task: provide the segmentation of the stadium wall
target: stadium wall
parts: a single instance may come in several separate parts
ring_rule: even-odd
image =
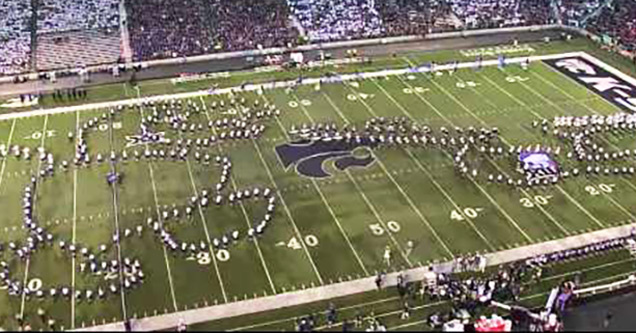
[[[279,54],[296,51],[304,52],[309,51],[349,48],[378,45],[439,40],[446,39],[461,38],[502,34],[556,30],[568,31],[594,39],[599,38],[583,29],[557,24],[551,25],[535,25],[531,26],[491,29],[468,30],[460,31],[428,34],[424,36],[415,35],[346,41],[313,44],[300,46],[293,48],[273,48],[219,53],[188,57],[184,57],[146,61],[126,64],[127,69],[140,65],[144,68],[171,65],[238,58]],[[85,68],[90,73],[109,72],[115,64],[103,64]],[[24,73],[16,76],[26,77],[31,81],[38,80],[38,72]],[[14,76],[0,77],[0,84],[14,82],[15,75]],[[80,69],[72,69],[71,73],[79,74]]]

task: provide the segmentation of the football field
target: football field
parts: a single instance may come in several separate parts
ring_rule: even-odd
[[[17,329],[20,316],[35,329],[47,328],[49,319],[55,319],[55,328],[75,328],[190,309],[276,294],[412,268],[477,253],[489,253],[636,222],[636,186],[633,173],[619,171],[636,165],[636,143],[633,129],[610,129],[589,136],[593,143],[620,157],[587,163],[566,156],[574,149],[573,143],[554,134],[553,118],[563,116],[612,115],[623,111],[619,106],[541,61],[532,61],[526,70],[517,64],[381,76],[337,82],[193,97],[164,108],[162,102],[139,104],[112,113],[107,109],[52,113],[0,121],[0,142],[7,153],[0,161],[0,236],[9,279],[23,288],[13,293],[5,281],[0,294],[0,321],[5,329]],[[361,133],[370,119],[429,129],[428,142],[363,143],[334,148],[334,141],[297,142],[303,127],[357,128]],[[557,183],[515,186],[525,175],[519,167],[519,146],[522,151],[545,151],[569,177],[560,177]],[[12,242],[20,249],[31,235],[23,225],[25,188],[35,174],[34,218],[53,241],[42,240],[33,254],[22,259],[8,246]],[[470,127],[496,137],[489,144],[471,143],[465,159],[471,168],[463,175],[455,159],[461,137],[469,137]],[[246,119],[247,128],[263,128],[263,134],[232,139],[235,129],[222,123],[262,110],[263,116]],[[90,163],[73,164],[79,136],[85,139]],[[38,176],[49,161],[38,156],[38,146],[54,156],[54,175]],[[179,139],[189,150],[183,160],[169,156]],[[266,227],[254,237],[247,237],[248,230],[267,220]],[[587,165],[609,168],[610,172],[585,173]],[[112,269],[111,261],[135,263],[122,270]],[[504,147],[502,152],[480,152],[480,146]],[[127,88],[130,98],[143,97],[145,91]],[[175,250],[161,238],[168,232],[177,245]],[[106,181],[109,173],[120,177],[112,186]],[[228,157],[228,162],[216,163],[216,156]],[[69,251],[70,243],[78,246],[74,255]],[[404,62],[415,67],[414,59],[404,58]],[[31,158],[25,158],[24,147],[29,147]],[[542,119],[551,125],[542,131]],[[172,128],[170,117],[180,126]]]

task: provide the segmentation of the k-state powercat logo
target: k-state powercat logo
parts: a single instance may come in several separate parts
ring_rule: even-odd
[[[631,112],[636,112],[636,88],[629,77],[606,66],[602,63],[596,61],[592,62],[582,57],[568,57],[566,58],[545,60],[543,61],[556,70],[582,84],[605,99],[626,111]]]
[[[286,170],[295,165],[296,172],[301,175],[314,178],[324,178],[332,176],[325,168],[328,161],[332,161],[336,170],[343,171],[351,167],[366,167],[372,164],[375,160],[369,150],[374,146],[368,139],[361,139],[360,142],[330,141],[301,141],[292,143],[288,143],[277,146],[275,150]],[[364,154],[358,154],[359,151]]]

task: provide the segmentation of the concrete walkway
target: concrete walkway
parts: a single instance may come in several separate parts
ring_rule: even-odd
[[[288,307],[371,291],[376,289],[374,276],[361,279],[292,292],[254,299],[167,314],[139,319],[132,322],[132,329],[136,331],[154,331],[175,328],[181,319],[188,325],[278,309]],[[580,247],[615,238],[630,236],[636,225],[634,224],[600,230],[593,232],[497,252],[485,255],[489,267],[527,259],[536,256]],[[124,326],[122,322],[108,324],[81,329],[77,331],[124,331]],[[419,267],[402,272],[409,281],[421,280],[428,271],[430,267]],[[455,272],[456,265],[453,261],[433,265],[433,271],[448,273]],[[398,273],[387,274],[384,286],[396,286]]]

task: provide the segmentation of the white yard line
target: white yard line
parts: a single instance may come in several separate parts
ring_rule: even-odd
[[[17,112],[0,115],[0,121],[5,120],[19,118],[26,118],[40,115],[65,113],[77,111],[101,109],[138,104],[143,101],[160,101],[170,99],[183,99],[213,95],[224,95],[235,90],[250,91],[255,91],[269,89],[275,89],[291,87],[297,85],[297,80],[289,80],[270,83],[256,84],[248,84],[243,87],[239,86],[225,88],[213,90],[202,90],[191,92],[151,96],[142,98],[141,97],[109,102],[103,102],[56,108]],[[322,81],[329,82],[341,82],[363,78],[369,78],[401,75],[413,72],[411,69],[396,69],[394,70],[385,70],[360,74],[344,74],[329,78],[324,77],[303,79],[302,85],[314,85]],[[555,59],[580,56],[598,62],[600,61],[582,52],[572,52],[566,53],[536,56],[511,58],[506,59],[506,63],[511,64],[524,62],[528,59],[532,61]],[[472,68],[476,66],[476,62],[464,62],[458,64],[456,68]],[[498,59],[482,61],[482,66],[494,66],[498,65]],[[442,65],[436,66],[436,70],[446,70],[456,67],[452,65]],[[429,70],[425,68],[417,68],[414,72],[428,72]],[[619,72],[622,77],[626,75]]]
[[[332,217],[336,225],[356,259],[365,276],[369,276],[369,273],[366,267],[343,227],[342,226],[341,222],[326,199],[322,191],[315,180],[312,177],[311,182],[318,193],[323,203]],[[309,114],[304,105],[300,102],[294,93],[294,97],[297,101],[303,111],[312,124],[315,123],[313,119]],[[288,141],[290,140],[289,136],[286,130],[278,118],[275,119],[281,131],[285,136]],[[263,95],[263,98],[267,99]]]
[[[380,167],[387,176],[402,195],[411,207],[416,214],[425,225],[451,258],[455,257],[454,253],[450,249],[447,245],[441,238],[432,226],[432,225],[424,216],[419,209],[414,203],[410,197],[402,187],[394,178],[387,169],[383,162],[379,158],[376,153],[371,152]],[[333,103],[330,98],[326,99],[331,102],[330,103],[332,107],[343,120],[349,123],[349,121],[342,111],[338,106]],[[365,104],[372,115],[376,116],[371,108],[370,110],[367,104]],[[362,99],[359,100],[364,103]],[[327,98],[328,96],[325,94]]]
[[[42,164],[42,159],[40,159],[38,153],[37,157],[39,160],[38,165],[35,176],[37,180],[36,187],[34,190],[35,195],[33,201],[33,206],[36,213],[37,213],[37,209],[36,205],[39,197],[37,194],[39,189],[40,173],[41,168]],[[23,288],[27,288],[28,284],[28,280],[30,265],[30,254],[26,260],[25,270],[23,282]],[[42,133],[42,137],[40,145],[41,148],[44,148],[46,137],[46,128],[47,130],[49,116],[46,114],[44,121],[43,127],[41,133]],[[23,319],[24,318],[24,314],[26,298],[26,295],[23,289],[22,294],[20,309],[20,318]]]
[[[324,285],[324,282],[320,273],[310,253],[309,252],[304,240],[294,219],[276,182],[261,152],[259,147],[253,138],[252,142],[267,173],[269,178],[279,197],[286,213],[292,225],[292,227],[297,238],[302,246],[305,253],[315,273],[320,285]]]
[[[122,255],[121,242],[119,237],[115,245],[117,250],[117,256],[120,263],[118,272],[120,285],[119,287],[120,293],[120,297],[122,309],[122,313],[124,320],[128,320],[127,308],[126,303],[124,281],[122,259]],[[114,220],[115,224],[116,234],[120,237],[119,211],[118,202],[117,184],[115,182],[112,186],[113,205],[114,211]],[[109,118],[109,147],[112,152],[114,149],[113,144],[114,146],[113,129],[112,118]],[[116,172],[115,162],[113,161],[109,162],[111,172]]]
[[[264,257],[257,237],[254,237],[253,239],[255,247],[259,256],[263,270],[264,270],[273,294],[276,294],[276,288],[272,278],[267,264]],[[246,223],[247,229],[251,228],[250,219],[244,206],[243,202],[239,201],[239,205],[242,211]],[[206,117],[211,122],[211,118],[209,114],[203,98],[201,98]],[[234,177],[230,176],[231,183],[235,191],[238,189]],[[220,143],[216,145],[220,153],[223,154],[223,149]],[[212,130],[215,136],[219,135],[213,125]]]
[[[354,177],[353,178],[348,170],[345,173],[353,184],[356,189],[363,199],[377,220],[382,226],[396,248],[409,267],[413,267],[413,265],[404,251],[402,247],[396,240],[393,234],[378,213],[378,211],[372,203],[368,198],[357,182]],[[312,123],[316,123],[315,122],[308,112],[304,106],[302,108],[306,116],[310,121]],[[290,140],[286,130],[281,125],[281,129],[285,135],[288,141]],[[327,99],[329,103],[332,103],[330,97],[323,92],[323,94]],[[303,105],[295,94],[294,96],[299,105]],[[343,119],[346,125],[350,123],[347,119]]]
[[[375,290],[374,276],[360,279],[303,290],[220,305],[139,319],[133,323],[133,329],[138,330],[156,331],[172,328],[182,319],[189,325],[272,310],[315,302]],[[495,253],[485,254],[489,266],[495,266],[522,260],[540,255],[576,248],[615,238],[630,236],[631,230],[636,224],[632,224],[597,231],[542,243],[536,243],[518,248],[506,250]],[[419,267],[401,272],[411,281],[421,280],[428,271],[428,267]],[[123,323],[112,323],[110,324],[86,328],[78,331],[124,331]],[[443,263],[432,265],[435,272],[451,271],[455,265],[451,261]],[[388,273],[386,286],[396,286],[398,273]]]
[[[480,185],[474,181],[473,182],[476,186],[499,212],[510,222],[528,242],[532,243],[534,240],[526,233],[524,229],[520,227],[517,221],[512,218],[486,190]],[[436,83],[435,80],[428,80],[432,83],[442,91],[465,110],[466,112],[485,125],[485,122],[476,115],[459,100],[442,86]],[[447,119],[435,106],[430,103],[427,103],[439,116],[450,124],[453,123]],[[504,138],[502,136],[502,141],[506,142]],[[409,62],[408,58],[404,58]],[[418,94],[422,99],[422,97]]]
[[[523,87],[542,99],[548,104],[558,108],[565,113],[566,111],[563,107],[553,102],[549,99],[544,96],[535,89],[523,82],[519,82]],[[623,206],[617,202],[610,196],[607,193],[603,192],[604,195],[610,202],[633,220],[635,219],[635,216],[631,213]],[[558,90],[567,97],[574,100],[573,96],[572,96],[556,85],[552,84],[553,87]],[[541,78],[542,77],[537,74],[533,72],[531,73]],[[549,81],[542,80],[547,83]],[[625,181],[623,178],[619,178],[622,179]],[[588,107],[584,105],[584,107]]]
[[[540,205],[536,205],[540,212],[542,213],[556,226],[566,235],[571,235],[570,231],[563,227],[562,223],[558,222],[556,218],[555,218],[546,210]],[[494,108],[496,108],[496,106],[478,90],[474,87],[470,87],[470,89],[476,93],[484,98],[484,100]],[[505,175],[507,174],[497,163],[488,157],[488,159],[495,168]],[[528,191],[521,187],[518,189],[528,198],[532,198],[531,194]],[[528,107],[523,106],[524,109]],[[459,76],[459,73],[456,74]]]
[[[71,243],[74,244],[76,243],[76,233],[77,211],[77,195],[78,173],[78,169],[76,166],[73,171],[73,207],[72,230],[72,239]],[[76,256],[72,256],[71,289],[74,296],[76,284]],[[76,321],[76,317],[75,313],[76,307],[76,301],[75,297],[72,297],[71,304],[71,329],[75,329]],[[80,126],[80,122],[79,111],[76,111],[76,123],[75,136],[77,142],[77,136],[79,132]],[[77,148],[74,144],[73,149]]]
[[[603,115],[590,107],[586,104],[580,101],[563,89],[549,80],[539,75],[532,70],[530,73],[541,80],[554,88],[573,101],[577,104],[582,106],[590,111],[594,114],[599,115]],[[608,193],[604,192],[603,191],[603,195],[633,220],[636,220],[636,216],[635,216],[630,212],[622,205],[614,200]],[[633,189],[636,190],[636,186],[629,181],[621,177],[620,176],[619,180]],[[605,137],[600,139],[616,149],[619,148],[610,141],[608,141]],[[560,105],[548,100],[549,104],[551,104],[557,107],[563,111],[566,110]],[[601,100],[606,104],[611,105],[612,107],[616,107],[603,98],[599,100]],[[575,83],[572,79],[564,75],[561,75]]]
[[[428,170],[424,168],[420,161],[414,156],[410,149],[405,149],[410,158],[414,161],[420,170],[425,173],[425,174],[438,190],[453,206],[458,212],[462,211],[459,205],[434,178],[432,174]],[[375,81],[373,81],[376,85],[410,120],[415,122],[417,121],[407,109],[400,103],[381,85]],[[494,247],[488,239],[476,226],[470,217],[463,213],[463,216],[472,228],[484,242],[488,246],[491,251],[494,251]],[[475,181],[471,178],[469,178],[473,184],[477,185]],[[445,152],[445,153],[451,160],[452,156]]]
[[[594,216],[584,207],[577,201],[568,194],[560,185],[556,185],[556,188],[564,195],[587,216],[600,227],[606,227],[603,223]],[[498,84],[491,79],[486,75],[481,76],[489,82],[489,83],[497,88],[505,94],[514,100],[519,104],[528,107],[528,105],[524,102],[504,89]],[[528,108],[529,111],[539,118],[543,118],[534,112],[532,109]],[[502,140],[507,143],[503,137],[502,136]],[[486,123],[480,120],[484,124]]]
[[[0,189],[2,184],[6,166],[7,161],[9,158],[11,152],[10,150],[14,132],[15,127],[17,120],[18,119],[13,119],[8,139],[6,143],[7,155],[4,157],[0,171]]]
[[[161,214],[159,202],[157,193],[158,193],[154,176],[154,171],[150,161],[148,161],[147,164],[151,181],[152,188],[153,192],[153,197],[155,202],[155,206],[157,217],[161,227],[163,227],[164,222]],[[163,252],[168,275],[168,279],[174,310],[178,312],[178,308],[172,275],[171,273],[171,269],[165,244],[162,245]],[[142,119],[144,118],[144,114],[142,105],[143,104],[139,103],[139,112]],[[138,98],[141,102],[140,91],[138,87],[137,87],[137,92]],[[148,149],[148,143],[145,144],[146,149]]]
[[[369,208],[378,222],[380,223],[382,227],[385,231],[393,244],[399,252],[402,257],[409,266],[409,267],[413,267],[413,265],[400,244],[396,240],[393,232],[388,227],[379,214],[376,208],[368,198],[365,193],[351,174],[349,170],[345,170],[345,173],[350,180]]]

